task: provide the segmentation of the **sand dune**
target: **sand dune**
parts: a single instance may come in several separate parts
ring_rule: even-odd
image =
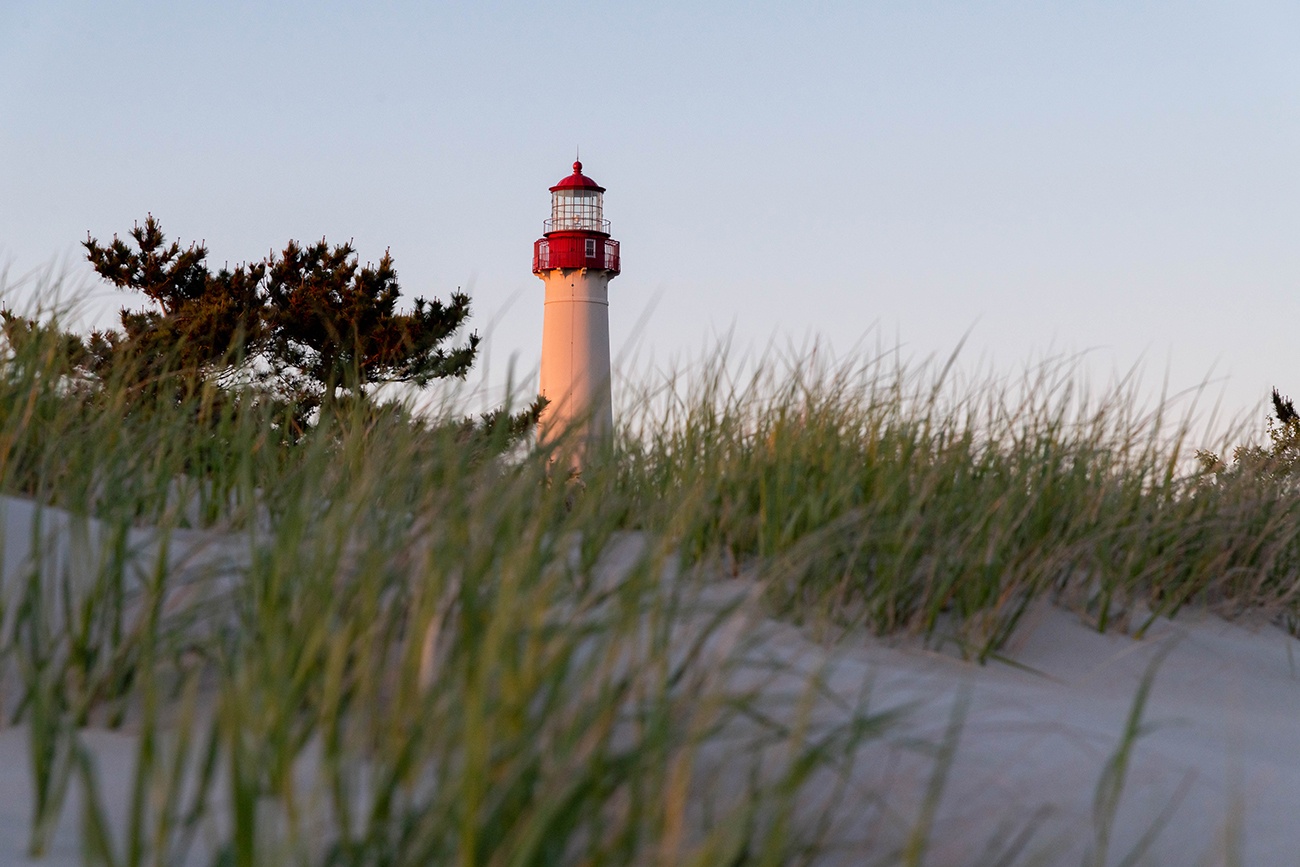
[[[793,627],[763,618],[753,603],[753,585],[743,579],[717,578],[699,592],[705,604],[737,604],[731,629],[718,632],[719,654],[735,653],[740,662],[727,675],[732,688],[755,689],[775,713],[795,713],[817,677],[831,688],[810,700],[817,725],[830,728],[851,718],[850,705],[864,699],[869,710],[906,708],[905,716],[885,733],[858,746],[847,780],[824,772],[807,791],[804,819],[825,821],[826,863],[853,864],[902,844],[920,820],[937,769],[947,768],[923,863],[937,865],[985,864],[1001,851],[1016,846],[1022,858],[1040,852],[1045,863],[1078,864],[1095,839],[1094,799],[1099,778],[1117,744],[1145,673],[1155,671],[1152,689],[1124,783],[1107,862],[1117,863],[1154,829],[1146,863],[1281,865],[1300,862],[1300,674],[1295,640],[1275,626],[1232,623],[1197,611],[1156,623],[1140,641],[1122,634],[1098,634],[1070,613],[1045,603],[1032,611],[1002,658],[981,666],[905,641],[852,635],[827,648]],[[103,525],[3,497],[5,586],[10,593],[30,572],[33,550],[43,550],[46,569],[93,576],[105,532]],[[0,864],[23,864],[33,796],[27,727],[0,729]],[[209,533],[180,530],[169,537],[166,559],[180,575],[175,605],[237,579],[245,542]],[[129,724],[118,731],[85,729],[82,739],[97,761],[110,815],[123,816],[137,741]],[[73,785],[52,850],[42,865],[80,864],[78,793]],[[721,784],[745,764],[725,742],[700,767]],[[130,532],[128,544],[142,570],[159,559],[159,536],[146,528]],[[615,580],[642,548],[631,535],[613,549],[603,568],[606,580]],[[936,761],[935,747],[956,740],[951,764]]]

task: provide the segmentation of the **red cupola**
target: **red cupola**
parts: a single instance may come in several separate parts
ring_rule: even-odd
[[[554,269],[596,269],[610,272],[611,277],[620,273],[619,242],[609,237],[609,222],[603,218],[603,195],[605,189],[583,174],[581,161],[574,161],[572,173],[550,188],[552,195],[552,214],[544,223],[544,237],[535,242],[533,272],[537,274]]]

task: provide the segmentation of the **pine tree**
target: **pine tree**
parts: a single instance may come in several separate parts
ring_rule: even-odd
[[[325,240],[305,247],[292,240],[278,257],[214,273],[207,267],[207,247],[168,242],[158,221],[151,215],[129,233],[135,248],[116,236],[105,246],[91,236],[84,244],[90,262],[100,276],[119,288],[140,292],[156,304],[155,310],[120,311],[121,331],[96,332],[83,345],[82,362],[90,373],[102,375],[131,361],[141,376],[155,376],[166,369],[209,381],[258,358],[264,361],[263,379],[282,395],[311,406],[335,404],[344,394],[363,400],[369,386],[384,382],[410,382],[422,386],[435,378],[466,375],[474,359],[480,338],[474,333],[461,345],[448,349],[443,345],[462,327],[470,312],[470,298],[461,292],[452,293],[450,304],[416,298],[412,313],[396,312],[401,292],[391,254],[386,251],[378,266],[361,266],[351,243],[331,246]]]
[[[463,345],[447,350],[443,344],[462,326],[470,311],[470,297],[458,291],[451,295],[450,304],[416,298],[412,313],[396,313],[400,290],[391,255],[387,250],[377,266],[361,266],[351,243],[332,246],[324,240],[306,247],[291,241],[278,258],[269,259],[265,321],[269,337],[268,354],[283,370],[296,372],[297,384],[293,391],[298,400],[332,406],[344,394],[360,396],[375,382],[409,382],[422,386],[436,378],[465,376],[474,359],[480,338],[472,332]]]
[[[195,243],[184,249],[174,240],[169,245],[158,221],[150,214],[142,226],[136,225],[129,233],[136,245],[134,250],[117,236],[106,246],[89,236],[83,244],[95,272],[118,288],[137,291],[156,303],[157,309],[141,311],[120,310],[121,331],[96,332],[85,345],[90,370],[101,374],[130,362],[142,376],[155,376],[165,371],[181,372],[196,378],[216,376],[259,352],[266,341],[263,312],[266,297],[261,285],[266,268],[262,263],[211,272],[206,264],[207,248]]]
[[[181,395],[202,384],[259,386],[264,397],[293,402],[300,427],[315,409],[335,410],[343,399],[366,404],[377,384],[405,381],[422,387],[435,378],[465,377],[476,355],[480,337],[473,332],[459,345],[446,345],[468,320],[471,299],[459,290],[447,302],[417,298],[410,313],[396,311],[401,292],[391,254],[387,250],[378,265],[361,265],[351,243],[332,246],[324,240],[305,247],[291,240],[281,253],[262,261],[211,272],[205,245],[169,243],[158,221],[152,215],[129,232],[130,243],[116,236],[106,245],[89,236],[83,244],[98,275],[119,288],[141,293],[153,302],[152,310],[120,310],[121,329],[61,335],[67,370],[87,384],[113,379],[139,389],[174,389]],[[535,424],[545,402],[541,398],[522,413],[506,417],[494,412],[464,429],[508,431],[515,440]],[[51,326],[0,310],[0,328],[11,345],[44,334]]]

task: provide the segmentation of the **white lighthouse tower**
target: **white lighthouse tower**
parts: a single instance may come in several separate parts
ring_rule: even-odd
[[[581,162],[573,162],[573,173],[549,189],[552,194],[551,217],[544,222],[544,236],[535,242],[533,272],[545,282],[545,297],[540,392],[549,402],[539,424],[539,441],[545,444],[566,431],[572,440],[579,463],[583,453],[608,440],[613,432],[608,304],[608,282],[620,273],[619,243],[609,236],[609,222],[603,218],[603,194],[605,189],[583,174]]]

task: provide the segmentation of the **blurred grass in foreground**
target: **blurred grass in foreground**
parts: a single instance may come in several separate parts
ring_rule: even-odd
[[[1092,399],[1074,389],[1070,367],[1042,367],[1021,383],[949,387],[945,369],[907,369],[876,362],[826,369],[802,358],[732,388],[721,363],[689,382],[649,382],[613,451],[574,484],[557,478],[564,455],[467,445],[463,429],[360,406],[289,442],[284,408],[211,387],[143,393],[114,382],[92,392],[68,378],[51,337],[9,351],[0,370],[0,490],[100,521],[100,555],[89,573],[48,556],[5,580],[1,642],[5,677],[20,686],[5,716],[30,726],[36,802],[30,851],[45,852],[71,785],[84,793],[81,832],[89,864],[179,864],[210,851],[218,864],[788,864],[811,854],[817,835],[795,819],[803,788],[894,722],[865,709],[838,733],[788,722],[821,687],[814,675],[783,721],[729,681],[738,603],[709,607],[698,600],[717,564],[758,577],[770,614],[826,630],[859,625],[953,641],[980,660],[997,651],[1031,600],[1047,595],[1107,626],[1173,613],[1189,602],[1296,619],[1297,491],[1283,482],[1187,475],[1187,426],[1140,410],[1131,390]],[[122,725],[139,738],[132,799],[117,820],[83,738],[85,728]],[[167,551],[199,530],[247,552],[235,570],[180,570]],[[158,528],[151,560],[132,547],[132,527]],[[749,737],[719,759],[716,737],[741,723]],[[645,534],[615,566],[601,558],[629,542],[629,528]],[[729,766],[725,787],[705,767]]]

